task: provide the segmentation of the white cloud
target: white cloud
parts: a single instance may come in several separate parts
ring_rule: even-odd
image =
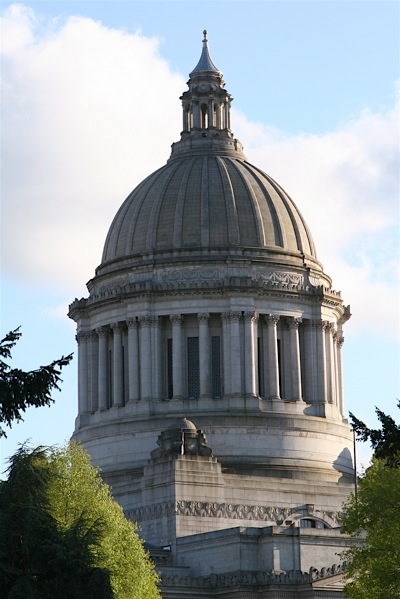
[[[29,9],[14,5],[6,11],[3,21],[2,103],[3,185],[3,268],[19,279],[63,285],[73,296],[85,293],[83,283],[92,276],[100,260],[103,242],[113,216],[124,198],[139,181],[166,161],[171,143],[177,140],[181,126],[178,97],[186,87],[184,78],[173,72],[158,52],[158,41],[106,27],[90,18],[71,17],[63,21],[43,21]],[[324,135],[288,135],[250,121],[236,110],[232,118],[235,134],[244,144],[248,157],[282,184],[299,206],[313,234],[319,257],[333,280],[333,288],[344,289],[344,301],[351,304],[355,316],[348,326],[391,332],[396,318],[397,226],[397,164],[398,139],[397,110],[381,114],[364,113],[338,130]]]
[[[362,113],[356,120],[342,125],[339,130],[321,135],[287,135],[259,124],[249,123],[244,115],[235,113],[235,132],[244,144],[247,157],[281,183],[299,207],[309,226],[315,241],[319,258],[333,281],[333,288],[343,290],[344,303],[350,303],[354,317],[347,326],[354,331],[368,328],[379,334],[397,336],[399,319],[398,278],[399,239],[398,235],[399,215],[398,200],[399,196],[398,167],[399,161],[398,106],[383,114]]]
[[[91,276],[100,261],[102,247],[108,227],[120,203],[137,183],[167,159],[171,142],[177,138],[181,123],[177,100],[184,87],[184,80],[172,71],[158,53],[158,40],[110,29],[88,18],[71,17],[63,23],[43,23],[28,9],[13,6],[7,11],[3,20],[3,125],[2,129],[3,161],[3,219],[7,224],[3,233],[3,265],[16,276],[40,282],[49,278],[77,290]]]

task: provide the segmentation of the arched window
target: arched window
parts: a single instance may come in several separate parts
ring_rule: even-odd
[[[201,107],[201,128],[203,129],[207,129],[208,127],[208,109],[206,104],[202,104]]]
[[[321,529],[328,528],[328,526],[323,522],[322,521],[310,518],[304,518],[299,521],[299,526],[302,528],[316,528]]]

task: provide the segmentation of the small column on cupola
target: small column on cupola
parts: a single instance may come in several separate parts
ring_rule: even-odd
[[[189,90],[183,93],[181,97],[183,114],[183,125],[182,138],[193,137],[233,137],[230,127],[230,106],[232,98],[224,88],[225,84],[222,78],[222,74],[214,64],[209,53],[207,31],[204,30],[203,46],[200,60],[189,76],[188,86]]]

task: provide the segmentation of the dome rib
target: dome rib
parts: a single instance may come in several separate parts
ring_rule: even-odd
[[[274,201],[264,183],[257,173],[259,173],[270,182],[268,177],[264,172],[257,169],[249,163],[245,162],[241,162],[241,166],[243,166],[251,176],[263,193],[265,199],[271,216],[271,221],[274,228],[274,235],[275,245],[283,248],[287,248],[287,245],[284,227],[278,210],[277,209]]]
[[[252,211],[255,231],[257,236],[257,245],[265,246],[265,236],[264,225],[258,200],[251,184],[249,180],[248,176],[244,176],[241,167],[241,163],[237,161],[233,161],[232,159],[227,159],[226,162],[230,164],[242,181],[249,197],[251,197],[252,201],[250,204]],[[244,241],[242,234],[240,237],[242,242]],[[239,227],[241,224],[239,220]]]
[[[200,212],[201,216],[200,220],[201,232],[201,247],[208,247],[210,242],[210,232],[209,209],[209,185],[208,162],[208,158],[204,156],[203,161],[202,169],[201,192],[201,199]]]
[[[196,162],[196,157],[184,160],[185,166],[179,188],[177,199],[175,206],[175,212],[173,230],[173,247],[181,247],[183,244],[183,228],[185,200],[190,182],[190,177],[194,166]]]
[[[160,214],[167,192],[169,184],[174,176],[180,165],[176,164],[174,169],[174,165],[172,165],[165,171],[169,174],[165,179],[162,190],[160,190],[158,201],[152,203],[151,211],[149,216],[146,239],[146,250],[151,251],[157,247],[157,239],[158,225]]]
[[[217,162],[220,173],[224,192],[224,199],[227,218],[228,240],[230,245],[239,245],[240,241],[240,232],[239,228],[236,203],[235,194],[229,174],[225,161],[218,157],[217,158]]]

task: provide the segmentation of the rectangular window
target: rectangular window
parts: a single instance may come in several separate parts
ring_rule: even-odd
[[[173,394],[173,366],[172,343],[172,338],[168,338],[167,341],[167,397],[172,400]]]
[[[213,399],[220,399],[222,395],[221,388],[221,345],[219,336],[212,336],[211,341],[211,391]]]
[[[280,393],[280,397],[284,397],[284,392],[282,386],[283,377],[282,376],[282,350],[281,341],[279,338],[277,341],[277,347],[278,365],[279,385]]]
[[[199,337],[187,337],[187,353],[188,375],[188,399],[198,399],[200,395],[200,384],[199,361]]]

